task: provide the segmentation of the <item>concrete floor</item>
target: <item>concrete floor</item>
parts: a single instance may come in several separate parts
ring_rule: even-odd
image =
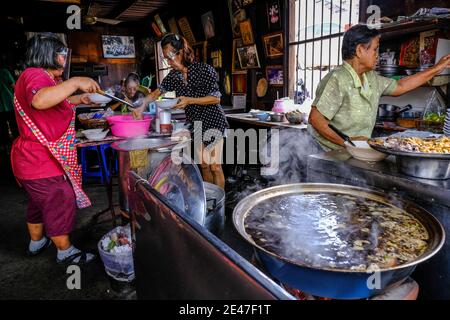
[[[4,161],[2,161],[0,176],[0,299],[131,299],[135,297],[132,286],[122,286],[115,282],[111,282],[104,269],[100,257],[95,261],[81,268],[81,290],[68,290],[66,282],[70,275],[66,273],[66,268],[56,263],[56,249],[53,245],[40,255],[35,257],[27,257],[26,252],[29,241],[25,220],[25,212],[27,204],[27,198],[24,192],[18,187],[9,171],[5,170]],[[102,216],[95,224],[92,220],[92,216],[99,211],[107,207],[107,202],[105,190],[101,185],[86,185],[86,190],[94,205],[91,207],[77,212],[76,226],[71,236],[73,244],[80,249],[97,252],[97,244],[100,238],[112,228],[111,218],[108,213]]]

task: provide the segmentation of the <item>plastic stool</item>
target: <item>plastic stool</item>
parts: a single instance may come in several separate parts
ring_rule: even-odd
[[[82,175],[83,181],[87,178],[93,177],[97,178],[100,177],[103,184],[106,180],[110,178],[110,173],[108,168],[106,155],[105,152],[111,146],[108,144],[101,144],[100,147],[100,154],[99,154],[97,146],[93,146],[85,147],[81,148],[81,155]],[[97,155],[99,168],[96,170],[90,170],[87,161],[87,151],[95,151]],[[100,166],[103,166],[103,172]],[[105,172],[106,176],[102,173]]]

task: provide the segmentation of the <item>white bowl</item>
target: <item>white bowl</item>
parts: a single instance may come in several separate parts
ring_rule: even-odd
[[[178,103],[179,99],[175,98],[176,99],[170,99],[156,100],[155,103],[157,107],[157,108],[162,109],[169,109],[176,105]]]
[[[388,155],[371,148],[367,141],[351,141],[357,146],[355,147],[351,146],[348,142],[345,142],[345,146],[347,151],[355,158],[359,160],[365,161],[372,162],[380,161],[386,158]]]
[[[83,130],[82,132],[87,139],[92,140],[101,140],[105,138],[108,133],[109,129],[104,131],[101,131],[104,129],[91,129],[87,130]]]
[[[89,97],[92,102],[92,103],[99,104],[104,104],[109,103],[112,99],[97,93],[93,93],[89,94]]]

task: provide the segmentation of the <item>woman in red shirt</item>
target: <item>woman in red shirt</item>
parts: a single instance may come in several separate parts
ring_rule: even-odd
[[[76,155],[74,121],[74,105],[91,102],[87,94],[73,95],[78,89],[84,92],[95,92],[101,88],[92,78],[76,77],[61,82],[67,55],[67,48],[54,34],[38,34],[29,41],[26,56],[27,69],[20,76],[15,86],[14,106],[20,135],[13,144],[11,157],[14,174],[17,180],[25,189],[29,198],[29,205],[27,211],[27,225],[31,239],[28,250],[29,255],[34,256],[41,252],[53,242],[58,249],[57,262],[84,263],[94,259],[94,255],[80,251],[71,244],[69,237],[74,225],[76,205],[83,208],[91,204],[81,188],[81,180]]]

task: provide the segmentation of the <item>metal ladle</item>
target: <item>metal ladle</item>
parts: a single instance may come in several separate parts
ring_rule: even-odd
[[[132,104],[124,100],[117,97],[102,90],[99,90],[98,93],[114,100],[122,103],[126,105],[129,109],[131,111],[136,108],[141,106],[143,102],[143,98],[141,98],[137,100]]]

